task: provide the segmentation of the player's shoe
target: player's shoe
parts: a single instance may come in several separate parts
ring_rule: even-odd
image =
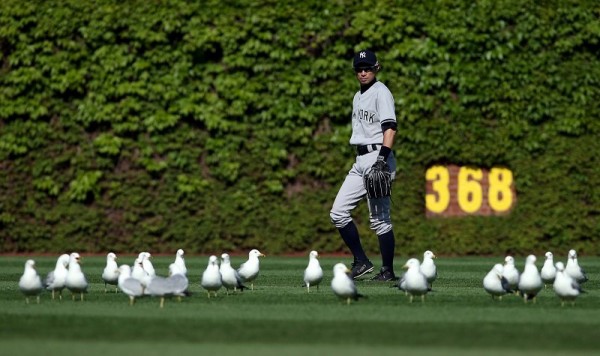
[[[393,281],[398,280],[393,271],[388,267],[382,267],[379,273],[374,276],[371,280],[374,281]]]
[[[373,265],[369,260],[363,261],[356,260],[352,263],[351,274],[352,279],[356,279],[368,273],[370,273],[374,270],[374,266]]]

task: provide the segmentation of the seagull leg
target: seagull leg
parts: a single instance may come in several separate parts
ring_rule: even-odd
[[[135,297],[131,296],[128,298],[130,298],[129,305],[132,306],[133,306],[133,305],[135,302]]]
[[[310,283],[306,283],[307,291],[307,293],[310,293]]]
[[[40,304],[40,296],[38,295],[36,299],[37,299],[37,304]]]
[[[409,300],[410,303],[414,302],[413,301],[413,296],[411,293]]]
[[[51,294],[52,292],[52,300],[56,299],[55,298],[55,292],[53,288]]]
[[[425,300],[425,295],[421,295],[421,300],[423,304]]]
[[[84,294],[82,291],[80,294],[80,299],[83,303],[84,299]]]
[[[160,303],[160,308],[163,308],[164,306],[164,299],[166,298],[162,297],[161,296]]]
[[[29,298],[27,297],[25,297],[26,301],[26,304],[29,304]]]
[[[349,296],[347,299],[347,305],[350,305],[351,303],[351,299]]]

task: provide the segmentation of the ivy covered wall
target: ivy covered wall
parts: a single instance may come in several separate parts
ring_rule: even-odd
[[[354,159],[349,142],[351,99],[358,86],[350,67],[353,52],[368,47],[377,53],[384,70],[377,76],[395,95],[399,126],[394,149],[398,162],[398,178],[393,191],[393,214],[399,254],[414,254],[430,248],[440,254],[530,253],[573,248],[588,254],[600,254],[600,120],[600,8],[596,1],[317,1],[290,2],[284,1],[30,1],[4,0],[0,10],[0,252],[137,251],[171,252],[180,247],[200,253],[241,250],[256,246],[269,253],[317,250],[325,252],[346,251],[328,217],[338,187]],[[425,170],[433,164],[455,164],[487,168],[502,165],[513,171],[518,203],[509,215],[491,217],[429,218],[425,216]],[[367,249],[377,252],[377,241],[368,228],[366,207],[361,205],[355,217]]]

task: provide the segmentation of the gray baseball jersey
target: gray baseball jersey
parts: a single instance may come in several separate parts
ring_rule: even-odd
[[[393,97],[389,89],[382,83],[378,81],[371,86],[366,92],[362,93],[359,90],[355,95],[353,101],[352,126],[352,135],[349,141],[351,145],[356,145],[379,144],[383,143],[383,139],[382,124],[389,122],[395,122],[396,120],[394,101]]]

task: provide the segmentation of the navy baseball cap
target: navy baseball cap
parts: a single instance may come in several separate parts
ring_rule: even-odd
[[[354,67],[375,66],[379,64],[376,57],[375,53],[369,50],[364,50],[357,52],[354,57],[353,64]]]

